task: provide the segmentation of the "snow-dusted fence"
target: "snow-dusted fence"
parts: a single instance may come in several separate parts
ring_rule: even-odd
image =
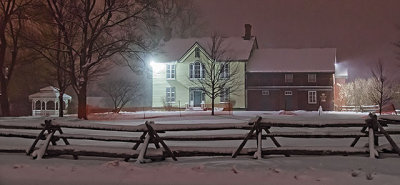
[[[7,132],[0,129],[0,136],[11,137],[34,138],[35,140],[27,153],[39,158],[48,155],[71,155],[75,158],[82,155],[87,156],[97,156],[123,158],[127,160],[137,157],[139,162],[145,162],[145,158],[152,159],[162,159],[169,156],[176,160],[175,157],[192,156],[225,156],[252,155],[259,160],[264,155],[335,155],[368,154],[374,158],[378,153],[378,136],[385,136],[391,146],[390,150],[400,154],[399,148],[390,136],[392,134],[400,134],[400,130],[387,130],[382,127],[391,124],[399,124],[400,120],[395,116],[382,117],[378,120],[376,116],[372,114],[368,120],[294,120],[274,120],[257,117],[245,123],[189,124],[155,124],[151,122],[136,126],[112,125],[90,123],[56,122],[47,121],[40,126],[17,125],[0,123],[0,128],[6,128]],[[294,138],[354,138],[353,143],[348,147],[311,147],[301,146],[289,147],[283,146],[277,141],[279,137]],[[164,141],[180,141],[184,142],[199,141],[221,141],[224,140],[242,140],[238,148],[227,147],[167,146]],[[62,128],[86,129],[107,131],[136,132],[142,133],[141,137],[130,137],[99,135],[74,134],[62,132]],[[120,148],[100,146],[82,146],[69,144],[69,139],[127,142],[134,144],[132,148]],[[234,130],[248,130],[247,134],[236,134],[190,135],[191,131]],[[271,131],[271,128],[295,128],[312,128],[312,131]],[[361,137],[369,137],[369,148],[354,147]],[[12,131],[8,129],[41,129],[40,134]],[[248,140],[256,140],[257,148],[243,148]],[[270,138],[276,147],[262,147],[262,141]],[[346,128],[353,127],[360,128],[362,131],[340,131],[334,128]],[[165,132],[183,132],[188,135],[164,135]],[[327,128],[333,128],[329,131],[319,131],[315,128]],[[41,147],[37,147],[37,143],[40,139],[45,141]],[[62,140],[64,145],[59,145],[58,140]],[[156,148],[148,147],[152,142]]]
[[[340,106],[340,110],[343,111],[361,112],[375,112],[379,110],[379,105],[363,105],[359,106]]]
[[[378,150],[384,150],[396,153],[400,155],[400,150],[389,134],[400,134],[400,130],[387,130],[382,126],[386,126],[389,124],[400,124],[400,119],[394,116],[390,117],[382,117],[382,119],[378,120],[376,115],[371,113],[366,121],[346,120],[325,120],[303,121],[271,120],[265,120],[263,119],[253,125],[253,127],[233,155],[234,158],[242,149],[246,143],[248,138],[252,136],[254,131],[256,131],[257,141],[257,151],[254,155],[255,158],[262,158],[262,155],[281,154],[288,156],[289,155],[344,155],[369,153],[371,158],[379,156]],[[282,147],[274,137],[308,138],[355,138],[350,147],[303,147],[299,146],[293,147]],[[330,132],[320,132],[316,131],[310,132],[272,132],[268,130],[273,127],[277,127],[316,128],[321,128],[358,127],[362,127],[361,132],[340,132],[336,131]],[[275,148],[262,148],[262,141],[264,138],[262,133],[263,129],[266,133],[265,138],[270,137],[277,147]],[[369,148],[356,148],[355,146],[361,137],[369,137]],[[379,147],[378,136],[385,136],[391,146],[387,149],[383,146]]]

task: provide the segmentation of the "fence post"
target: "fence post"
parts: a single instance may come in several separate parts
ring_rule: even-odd
[[[143,117],[144,115],[143,119],[146,119],[145,111],[145,107],[143,105]]]
[[[378,130],[374,128],[377,127],[377,116],[371,113],[370,112],[369,117],[366,121],[367,127],[368,125],[369,141],[369,148],[370,158],[375,158],[380,155],[378,153],[375,149],[375,143],[376,145],[378,141],[374,139],[378,138],[377,137],[375,133]]]
[[[180,104],[180,99],[179,102],[178,100],[179,104],[178,106],[180,107],[178,107],[180,115],[180,117],[182,117],[181,113]]]

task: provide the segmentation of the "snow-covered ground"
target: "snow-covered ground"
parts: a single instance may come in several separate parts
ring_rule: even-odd
[[[241,156],[235,159],[228,157],[196,157],[178,158],[178,161],[173,161],[169,158],[164,161],[142,164],[137,164],[133,161],[127,162],[110,158],[90,157],[81,157],[75,161],[70,155],[38,160],[34,160],[24,154],[14,154],[0,153],[0,184],[94,184],[98,185],[105,184],[311,184],[355,184],[400,184],[400,156],[387,154],[380,159],[369,159],[367,155],[353,156],[266,156],[261,160],[255,160],[250,156]],[[240,123],[245,122],[257,115],[261,116],[265,119],[306,120],[355,119],[360,120],[366,117],[367,113],[351,113],[325,112],[320,116],[315,112],[296,111],[289,115],[285,115],[278,112],[255,112],[235,111],[230,114],[220,113],[216,116],[210,116],[202,112],[145,112],[155,123],[219,123],[223,122]],[[106,114],[92,115],[93,120],[84,121],[71,117],[61,118],[67,122],[108,124],[119,125],[140,125],[146,120],[139,117],[144,113],[139,113]],[[348,146],[353,139],[308,139],[276,138],[284,146]],[[218,146],[237,147],[241,141],[184,142],[170,141],[166,144],[173,146]],[[91,134],[123,136],[140,136],[140,133],[100,131],[91,131],[65,128],[63,132],[73,134]],[[10,123],[24,125],[33,125],[42,123],[45,118],[35,117],[20,117],[18,118],[1,118],[0,123]],[[214,131],[169,132],[163,135],[189,135],[246,133],[246,130],[222,130]],[[10,138],[0,137],[0,147],[9,146],[16,146],[27,147],[34,141],[30,139]],[[128,143],[92,141],[70,140],[71,144],[109,146],[114,146],[130,148],[134,144]],[[271,131],[284,130],[296,131],[305,129],[300,128],[288,129],[279,128]],[[262,146],[273,146],[271,140],[264,141]],[[255,147],[255,141],[249,141],[246,147]],[[361,139],[357,146],[362,146],[368,141]],[[396,143],[400,143],[400,137],[394,137]],[[39,133],[39,130],[26,132]],[[381,138],[381,143],[386,144],[385,140]],[[333,128],[322,128],[327,131]],[[313,131],[317,129],[310,129],[306,131]]]

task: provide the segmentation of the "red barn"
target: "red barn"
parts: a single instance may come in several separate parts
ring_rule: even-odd
[[[332,48],[308,48],[304,49],[255,49],[250,58],[246,74],[247,110],[300,110],[317,111],[319,106],[322,106],[323,110],[334,110],[334,84],[336,56],[336,49]]]

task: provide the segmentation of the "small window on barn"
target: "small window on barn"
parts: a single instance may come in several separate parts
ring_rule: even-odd
[[[284,94],[285,96],[289,96],[293,95],[292,92],[293,91],[285,91]]]
[[[293,74],[285,74],[285,82],[289,82],[289,83],[293,82]]]
[[[316,82],[316,74],[308,74],[308,82]]]
[[[269,90],[262,90],[262,94],[263,96],[267,96],[271,94],[270,93]]]

